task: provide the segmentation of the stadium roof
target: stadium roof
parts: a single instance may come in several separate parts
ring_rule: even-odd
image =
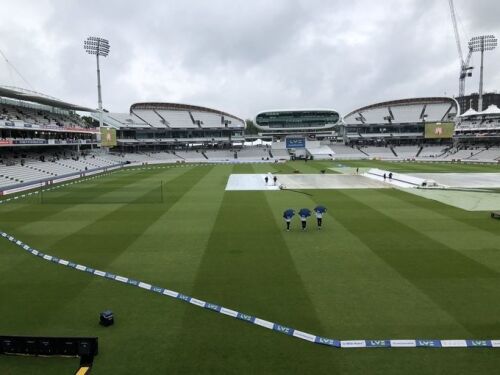
[[[131,114],[135,109],[140,110],[148,109],[169,110],[183,110],[192,111],[209,112],[217,114],[234,118],[243,122],[244,124],[244,120],[234,115],[221,111],[205,107],[198,106],[178,103],[152,102],[133,103],[130,109]]]
[[[469,108],[466,112],[461,115],[460,117],[468,117],[478,115],[478,112],[471,108]]]
[[[490,105],[487,109],[479,113],[482,115],[496,115],[500,114],[500,108],[499,108],[495,105]]]
[[[324,108],[291,108],[287,109],[274,109],[261,111],[257,114],[260,114],[272,112],[334,112],[338,114],[339,114],[338,111],[332,109]]]
[[[0,97],[4,97],[18,100],[27,101],[39,104],[45,105],[62,109],[79,111],[90,112],[95,112],[95,109],[92,109],[69,103],[60,100],[50,96],[26,89],[8,86],[0,86]]]
[[[420,104],[437,103],[450,102],[454,102],[458,110],[458,103],[455,99],[448,97],[421,97],[417,98],[402,99],[382,102],[373,104],[363,107],[354,110],[347,114],[344,118],[346,118],[356,113],[370,109],[375,108],[391,106],[411,105]]]

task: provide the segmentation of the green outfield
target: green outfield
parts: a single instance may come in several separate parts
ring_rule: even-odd
[[[0,205],[0,229],[49,254],[170,289],[307,332],[336,339],[500,339],[500,221],[491,219],[488,212],[468,212],[394,189],[348,190],[308,190],[309,195],[291,191],[226,192],[224,188],[230,173],[317,173],[330,168],[382,168],[400,172],[500,172],[499,166],[377,162],[373,161],[296,162],[284,164],[257,164],[189,166],[121,171],[45,193],[45,201],[37,197]],[[316,345],[139,289],[54,264],[33,256],[0,238],[0,335],[99,336],[100,350],[92,374],[168,374],[172,373],[223,374],[307,374],[311,373],[394,374],[495,374],[500,367],[500,349],[338,349]],[[0,356],[0,374],[72,374],[78,363],[77,359]],[[299,231],[299,221],[293,221],[291,232],[285,232],[282,213],[285,208],[313,207],[319,203],[328,207],[322,232],[315,229],[312,219],[306,232]],[[113,309],[117,323],[108,329],[98,325],[99,311]]]

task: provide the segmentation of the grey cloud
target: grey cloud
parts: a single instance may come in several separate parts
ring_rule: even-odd
[[[0,47],[38,90],[63,99],[92,107],[96,107],[95,63],[91,56],[85,54],[82,45],[84,38],[91,34],[105,36],[112,42],[111,54],[102,64],[104,106],[113,111],[126,111],[133,102],[145,100],[174,101],[210,106],[231,112],[242,117],[251,117],[262,109],[290,107],[333,107],[345,113],[356,107],[382,100],[414,96],[455,94],[457,90],[458,60],[447,2],[427,0],[341,1],[314,0],[240,1],[221,0],[207,1],[58,1],[24,1],[3,4],[5,11],[18,15],[0,25]],[[461,22],[468,35],[485,32],[500,35],[500,26],[494,17],[500,10],[500,4],[495,1],[477,1],[455,0]],[[500,76],[497,66],[500,50],[488,53],[486,61],[486,89],[493,90],[500,86]],[[3,83],[9,83],[10,75],[4,63],[0,76]],[[477,73],[467,84],[468,90],[477,91]]]

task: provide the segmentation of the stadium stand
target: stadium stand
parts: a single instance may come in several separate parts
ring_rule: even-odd
[[[189,111],[157,110],[156,112],[165,120],[169,128],[186,129],[198,128],[199,127],[193,120],[192,116]]]
[[[213,161],[230,161],[235,159],[234,156],[234,152],[229,150],[207,150],[203,152],[206,156],[208,160]]]
[[[274,149],[271,151],[273,159],[284,160],[290,160],[290,156],[289,152],[285,149]]]
[[[202,128],[219,128],[224,127],[221,116],[213,113],[198,112],[192,111],[192,115],[195,121],[199,123]]]
[[[63,113],[51,112],[42,108],[41,105],[38,109],[34,104],[30,104],[33,107],[5,104],[0,104],[0,121],[7,122],[12,122],[15,124],[31,124],[40,125],[41,128],[48,127],[83,127],[86,125],[80,117],[69,113],[65,114]]]
[[[195,162],[206,161],[205,155],[204,157],[202,153],[202,152],[197,150],[185,151],[177,151],[176,149],[175,153],[179,158],[187,162]]]
[[[104,121],[107,124],[116,128],[126,127],[129,128],[150,128],[151,126],[133,114],[121,113],[106,113],[106,111],[103,115]]]
[[[404,99],[377,103],[354,110],[345,116],[342,125],[345,142],[354,142],[361,145],[366,140],[386,140],[390,142],[404,140],[412,142],[424,140],[426,123],[441,122],[453,122],[458,113],[458,104],[453,98],[439,97]]]
[[[394,147],[394,149],[398,157],[404,159],[410,159],[415,158],[420,148],[420,147],[411,145],[413,146],[400,146]]]
[[[265,159],[263,160],[270,158],[269,151],[269,149],[261,147],[252,147],[248,148],[244,148],[237,151],[235,151],[238,160],[260,160]]]
[[[341,144],[335,144],[329,147],[334,151],[334,153],[333,157],[336,159],[344,159],[348,160],[353,159],[365,159],[369,156],[363,153],[357,148],[353,146],[348,146]]]
[[[371,157],[377,158],[388,159],[394,159],[397,157],[392,151],[389,147],[379,147],[370,146],[366,147],[363,147],[360,149]]]
[[[167,126],[164,119],[155,111],[143,110],[138,109],[132,114],[134,115],[144,122],[155,128],[166,128]]]
[[[447,146],[424,146],[418,155],[418,158],[424,159],[441,157],[445,154],[447,150]]]
[[[254,125],[263,135],[272,136],[284,136],[293,134],[296,135],[300,134],[305,135],[326,136],[331,135],[334,128],[340,121],[340,116],[338,112],[328,109],[290,109],[286,110],[276,110],[264,111],[257,114],[254,121]]]
[[[307,140],[306,143],[306,149],[309,155],[315,160],[331,160],[333,157],[334,153],[332,149],[327,145],[323,144],[319,141],[311,141]]]

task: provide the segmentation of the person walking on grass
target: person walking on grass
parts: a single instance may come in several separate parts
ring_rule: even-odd
[[[311,212],[310,210],[306,208],[302,208],[299,212],[299,218],[300,216],[302,230],[304,231],[306,230],[307,222],[307,216],[308,218],[311,214]]]
[[[307,217],[302,215],[300,215],[301,225],[302,230],[304,231],[306,230],[307,222]]]
[[[321,230],[322,226],[322,222],[323,216],[327,209],[323,206],[316,206],[314,210],[316,215],[317,223],[318,230]]]
[[[290,231],[290,224],[292,219],[295,214],[294,210],[292,209],[288,209],[284,211],[283,216],[284,219],[286,224],[286,230],[289,231]]]

